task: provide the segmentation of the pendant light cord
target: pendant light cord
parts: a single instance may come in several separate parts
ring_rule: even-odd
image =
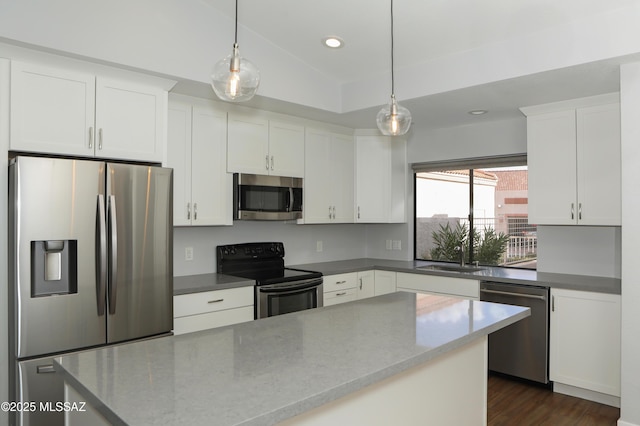
[[[234,45],[237,45],[238,25],[238,0],[236,0],[235,3],[235,28],[234,41]]]
[[[393,96],[395,92],[394,87],[394,28],[393,7],[393,0],[391,0],[391,14],[390,12],[391,20],[391,73],[392,83],[392,94]]]

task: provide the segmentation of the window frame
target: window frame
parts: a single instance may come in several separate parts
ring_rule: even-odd
[[[478,157],[463,159],[436,161],[431,162],[413,163],[411,166],[413,173],[413,261],[422,261],[445,262],[447,261],[420,259],[417,256],[418,245],[417,224],[417,210],[418,206],[417,197],[417,174],[423,172],[430,172],[452,170],[469,170],[469,210],[467,218],[470,224],[470,230],[469,235],[470,243],[466,249],[470,251],[467,254],[470,263],[474,261],[473,256],[473,232],[472,232],[474,221],[474,169],[493,168],[527,165],[527,154],[513,154],[500,156]],[[520,269],[526,269],[512,266],[496,265],[493,267]]]

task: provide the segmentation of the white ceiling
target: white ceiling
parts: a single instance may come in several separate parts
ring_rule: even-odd
[[[387,85],[390,66],[390,0],[334,0],[312,1],[288,0],[239,0],[239,43],[242,48],[242,31],[251,30],[338,82],[347,83],[378,75],[384,80],[381,84]],[[538,32],[551,27],[568,26],[577,20],[629,6],[638,0],[394,0],[395,71],[405,69],[449,55]],[[407,100],[399,99],[400,103],[410,109],[417,125],[444,127],[519,116],[518,107],[619,90],[618,66],[624,58],[593,63]],[[272,108],[347,125],[351,127],[373,127],[378,107],[342,114],[336,114],[274,102]],[[201,0],[233,19],[235,4],[234,0]],[[321,45],[321,38],[335,34],[345,40],[345,47],[332,51]],[[471,109],[488,109],[489,113],[480,117],[467,114]],[[269,101],[257,99],[252,105],[261,106]]]

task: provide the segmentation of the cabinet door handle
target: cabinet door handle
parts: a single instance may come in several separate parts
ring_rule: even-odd
[[[334,284],[339,285],[344,284],[348,281],[344,280],[341,280],[343,281],[338,281]]]
[[[555,312],[555,296],[552,296],[551,299],[552,303],[551,304],[551,308],[552,312]]]
[[[274,156],[271,156],[271,169],[273,172],[274,168]]]
[[[347,294],[347,292],[342,292],[340,293],[336,293],[336,296],[343,296]]]
[[[360,219],[360,206],[358,206],[357,211],[357,218]]]
[[[207,303],[210,304],[222,302],[224,301],[223,297],[222,299],[217,299],[208,301]]]
[[[103,130],[101,127],[98,131],[98,149],[101,150],[102,150],[103,146]]]
[[[266,155],[265,158],[266,170],[269,170],[269,155]]]
[[[194,220],[197,220],[197,203],[194,203]]]
[[[575,218],[574,211],[574,203],[571,203],[571,219],[573,220]]]
[[[332,217],[332,208],[333,207],[329,206],[329,219],[333,218]]]
[[[362,283],[362,278],[360,278],[359,281],[359,289],[362,290],[362,286],[363,282]]]
[[[579,203],[578,206],[578,219],[581,220],[582,220],[582,203]]]
[[[187,219],[190,220],[191,220],[191,208],[190,203],[187,203]]]
[[[89,141],[88,145],[89,149],[93,149],[94,131],[94,129],[92,125],[89,129]]]
[[[335,207],[334,205],[333,207],[333,219],[334,219],[336,218]]]

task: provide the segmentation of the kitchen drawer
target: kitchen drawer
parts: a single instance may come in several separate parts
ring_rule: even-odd
[[[444,277],[440,276],[419,274],[397,273],[396,278],[397,290],[401,292],[404,288],[409,291],[435,293],[446,295],[465,297],[471,298],[479,300],[479,281],[477,280],[462,278]]]
[[[174,318],[196,315],[211,312],[215,312],[245,306],[250,306],[253,310],[254,298],[254,286],[243,287],[228,289],[180,295],[174,297]]]
[[[326,292],[323,294],[324,302],[323,301],[324,306],[329,306],[341,303],[352,301],[357,299],[357,292],[355,286],[354,288],[344,289],[331,292]]]
[[[349,273],[323,276],[323,290],[325,293],[332,292],[339,290],[349,289],[357,287],[358,279],[357,273]]]
[[[202,314],[180,317],[174,319],[174,334],[176,335],[204,330],[243,322],[252,321],[254,318],[254,309],[252,305],[238,308],[229,309],[222,311],[210,312]]]

